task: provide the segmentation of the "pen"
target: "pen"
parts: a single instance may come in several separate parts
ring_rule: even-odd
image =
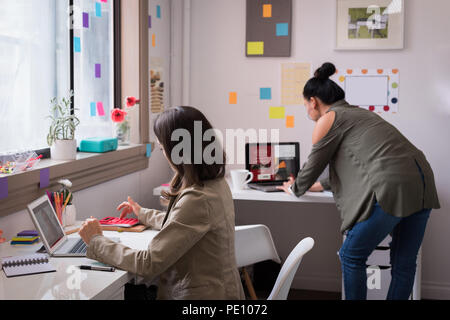
[[[115,268],[113,267],[108,267],[94,266],[90,266],[82,265],[78,267],[82,270],[86,270],[99,271],[114,272],[115,270]]]

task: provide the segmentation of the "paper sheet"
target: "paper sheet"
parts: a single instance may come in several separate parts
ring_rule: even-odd
[[[270,107],[269,112],[269,118],[272,119],[284,119],[285,117],[285,107]]]
[[[304,105],[303,97],[303,93],[304,87],[311,77],[311,63],[283,63],[282,66],[281,96],[282,99],[281,105]]]

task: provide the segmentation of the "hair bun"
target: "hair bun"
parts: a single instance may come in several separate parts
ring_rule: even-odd
[[[328,63],[324,63],[315,73],[315,77],[322,80],[326,80],[330,77],[336,73],[336,69],[334,65],[335,64],[330,63],[326,62]]]

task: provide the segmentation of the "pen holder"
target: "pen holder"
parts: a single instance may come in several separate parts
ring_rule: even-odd
[[[76,209],[74,205],[67,205],[65,209],[62,216],[63,227],[67,227],[70,226],[75,225],[76,221]]]

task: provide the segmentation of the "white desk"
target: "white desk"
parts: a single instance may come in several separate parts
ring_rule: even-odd
[[[116,269],[116,272],[107,272],[79,270],[77,266],[85,264],[96,264],[96,261],[85,258],[51,258],[50,262],[57,270],[57,272],[9,278],[6,277],[3,271],[0,271],[0,300],[115,300],[124,298],[124,286],[136,276],[128,272]],[[103,234],[108,237],[120,238],[121,243],[134,249],[141,250],[147,249],[149,243],[157,233],[157,231],[147,230],[141,233],[121,233],[109,231],[104,231]],[[42,244],[41,242],[32,246],[20,247],[11,246],[9,242],[0,245],[0,257],[15,256],[25,255],[34,253],[41,248]],[[76,233],[68,237],[77,237]]]
[[[284,192],[264,192],[256,190],[251,189],[241,190],[237,190],[231,189],[233,198],[235,200],[261,201],[282,202],[295,202],[318,203],[335,203],[332,192],[306,192],[306,194],[300,197],[297,197],[293,195],[289,195]],[[166,187],[158,187],[153,190],[153,196],[160,196],[161,191],[169,189]]]

